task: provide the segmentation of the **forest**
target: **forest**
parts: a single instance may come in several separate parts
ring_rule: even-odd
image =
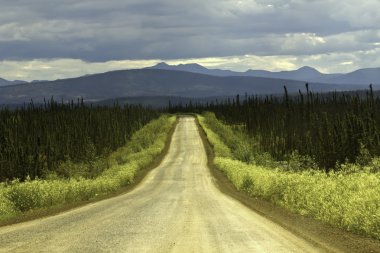
[[[306,83],[305,91],[301,91],[297,94],[288,94],[286,86],[283,96],[251,96],[245,95],[242,99],[239,95],[234,99],[228,99],[205,104],[197,104],[191,103],[183,105],[172,106],[168,109],[172,112],[194,112],[201,113],[205,111],[213,112],[219,120],[248,135],[250,139],[250,152],[256,154],[266,154],[267,159],[278,161],[287,161],[297,159],[300,164],[296,169],[317,169],[327,171],[338,171],[342,169],[342,164],[353,163],[363,166],[368,165],[376,157],[380,155],[380,99],[374,95],[371,85],[366,92],[349,92],[341,93],[337,92],[321,94],[310,91]],[[245,161],[255,160],[254,156],[246,156]],[[380,168],[374,168],[377,172]]]
[[[42,105],[29,104],[14,110],[4,109],[0,111],[0,215],[0,221],[8,219],[29,211],[95,199],[131,184],[139,171],[148,166],[165,148],[176,121],[174,114],[197,113],[197,118],[214,150],[213,164],[224,173],[237,189],[251,196],[264,198],[293,212],[311,217],[344,229],[380,239],[377,216],[379,199],[380,143],[379,137],[380,119],[380,100],[370,87],[365,93],[359,92],[320,94],[310,91],[306,84],[305,91],[289,95],[285,86],[283,96],[244,96],[207,103],[169,104],[165,111],[140,106],[115,104],[111,106],[87,105],[81,102],[66,104],[49,101]]]
[[[121,106],[117,104],[109,107],[103,106],[89,106],[84,104],[82,100],[65,104],[50,100],[41,105],[27,104],[15,110],[4,109],[0,110],[0,181],[11,180],[15,178],[22,180],[27,179],[43,178],[53,173],[66,178],[78,173],[87,178],[95,177],[109,166],[103,158],[107,157],[110,153],[125,145],[134,133],[153,119],[158,118],[160,114],[158,111],[140,106],[129,105]]]
[[[380,155],[380,100],[374,93],[371,85],[365,93],[361,92],[318,94],[310,91],[306,83],[305,90],[295,94],[288,94],[285,86],[283,96],[268,95],[264,96],[246,95],[242,97],[238,95],[233,99],[225,99],[209,103],[169,104],[166,111],[170,113],[181,113],[185,112],[200,113],[207,111],[214,113],[218,119],[230,126],[236,131],[247,135],[245,151],[240,154],[243,161],[264,165],[277,164],[296,160],[299,166],[292,166],[292,170],[313,169],[328,171],[339,171],[345,168],[344,164],[355,164],[362,166],[370,164],[374,158]],[[52,174],[68,178],[74,175],[94,178],[108,167],[105,158],[112,152],[126,144],[134,132],[161,114],[158,110],[141,106],[131,105],[96,106],[86,105],[80,100],[68,104],[58,103],[52,100],[40,105],[28,104],[15,110],[3,108],[0,112],[0,181],[30,178],[44,178]],[[380,170],[376,166],[372,166],[373,171]]]

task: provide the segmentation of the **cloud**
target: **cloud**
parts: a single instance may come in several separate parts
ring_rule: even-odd
[[[119,61],[97,62],[87,62],[77,59],[41,59],[37,60],[11,61],[0,61],[0,73],[6,73],[1,77],[11,80],[24,80],[28,81],[37,80],[53,80],[65,78],[76,77],[85,75],[105,72],[115,70],[141,68],[151,66],[159,62],[159,60],[125,60]]]
[[[156,59],[164,60],[177,59],[181,60],[196,59],[226,58],[234,56],[244,59],[244,55],[263,57],[264,61],[270,57],[282,59],[309,59],[322,55],[325,60],[333,55],[356,59],[344,59],[338,62],[353,61],[352,66],[368,66],[366,58],[361,57],[359,51],[375,52],[374,58],[380,58],[378,51],[380,43],[380,2],[376,0],[366,0],[359,2],[352,0],[339,1],[329,0],[192,0],[185,1],[167,0],[84,0],[80,1],[72,0],[51,1],[39,0],[2,1],[0,14],[0,62],[32,62],[36,60],[54,62],[58,59],[77,59],[88,64],[97,63],[121,62],[128,60],[135,62]],[[285,69],[298,64],[289,62],[282,65]],[[278,68],[275,63],[267,68]],[[0,71],[0,76],[8,74]],[[330,66],[329,70],[338,67]]]
[[[308,55],[301,56],[287,55],[269,56],[247,55],[220,57],[190,58],[182,59],[172,59],[166,60],[167,63],[175,65],[181,64],[198,63],[206,67],[211,68],[228,69],[238,71],[245,71],[248,69],[264,69],[273,71],[292,70],[305,66],[312,66],[325,73],[346,73],[361,68],[380,66],[380,47],[376,49],[364,51],[358,51],[346,53],[335,53]],[[41,59],[37,60],[9,61],[10,60],[0,61],[0,72],[3,78],[10,80],[53,80],[98,73],[115,70],[144,68],[145,67],[152,66],[164,60],[161,59],[141,60],[118,60],[102,62],[88,62],[78,59]]]

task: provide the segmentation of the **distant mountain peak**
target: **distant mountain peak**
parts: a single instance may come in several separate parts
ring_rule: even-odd
[[[159,68],[163,67],[167,67],[171,66],[169,65],[168,64],[164,62],[161,62],[157,64],[151,67],[154,68]]]
[[[174,65],[170,65],[164,62],[161,62],[149,68],[157,68],[174,69],[179,69],[190,68],[207,69],[201,65],[196,63],[182,64]]]
[[[191,63],[187,64],[180,64],[176,66],[193,66],[196,67],[194,66],[199,67],[205,68],[203,66],[197,63]]]
[[[304,66],[300,68],[296,71],[309,72],[320,73],[318,70],[309,66]]]
[[[27,83],[26,81],[18,80],[11,81],[1,78],[0,79],[0,86],[5,86],[18,84],[22,84]]]
[[[380,68],[362,68],[364,69],[359,69],[351,73],[360,72],[361,72],[372,73],[370,72],[374,73],[378,73],[379,75],[380,71]]]
[[[186,64],[170,65],[164,62],[162,62],[150,67],[146,68],[149,69],[155,69],[166,70],[183,71],[187,72],[200,73],[207,74],[209,70],[210,69],[208,69],[204,67],[199,64],[195,63]]]

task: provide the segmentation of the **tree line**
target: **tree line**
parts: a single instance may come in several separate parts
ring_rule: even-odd
[[[312,92],[306,83],[306,89],[296,94],[289,95],[285,86],[283,96],[251,96],[245,95],[242,99],[239,95],[232,99],[202,104],[192,104],[171,106],[169,111],[198,112],[209,111],[214,112],[217,118],[231,125],[238,126],[251,136],[253,141],[259,144],[254,146],[259,148],[261,152],[267,152],[276,160],[285,160],[296,151],[300,156],[308,157],[315,161],[318,167],[327,171],[334,170],[339,170],[339,165],[343,163],[357,163],[363,165],[367,164],[373,156],[380,156],[380,99],[375,97],[371,85],[364,95],[358,92],[343,93],[335,92],[327,94],[321,94]]]
[[[29,176],[31,179],[40,178],[52,171],[56,170],[62,162],[69,161],[76,163],[88,163],[97,158],[106,156],[111,152],[126,144],[132,134],[153,119],[158,117],[160,113],[152,109],[134,105],[121,106],[117,104],[109,107],[103,106],[85,106],[83,101],[73,102],[68,104],[60,103],[50,100],[41,105],[35,105],[31,103],[15,110],[11,110],[4,108],[0,110],[0,181],[18,178],[22,180]]]

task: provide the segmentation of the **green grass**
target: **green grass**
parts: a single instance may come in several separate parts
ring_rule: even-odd
[[[139,170],[149,165],[163,150],[170,130],[175,122],[175,116],[162,116],[158,119],[152,121],[134,134],[131,140],[126,146],[119,149],[113,153],[108,157],[107,161],[111,167],[99,176],[93,179],[86,179],[82,177],[66,179],[59,178],[54,175],[49,175],[50,179],[44,180],[39,179],[33,180],[27,180],[23,182],[15,180],[9,183],[0,183],[0,220],[4,220],[18,215],[24,212],[36,209],[49,207],[89,200],[115,191],[122,187],[132,183],[135,176]]]
[[[252,196],[264,198],[293,212],[314,218],[332,225],[340,227],[353,232],[380,239],[380,173],[370,173],[371,168],[352,169],[350,173],[326,173],[314,170],[307,170],[302,172],[292,171],[285,171],[281,168],[259,166],[253,163],[249,164],[241,161],[232,156],[231,148],[222,140],[227,139],[237,139],[233,132],[228,130],[222,131],[229,128],[220,122],[213,121],[213,115],[207,114],[197,117],[214,149],[215,155],[214,164],[225,174],[238,190],[243,191]],[[213,123],[209,124],[210,118]]]

